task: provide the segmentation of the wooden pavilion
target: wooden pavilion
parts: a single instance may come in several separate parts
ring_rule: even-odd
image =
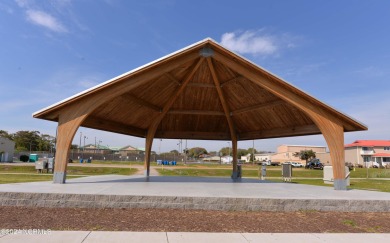
[[[237,140],[247,140],[309,135],[322,133],[328,145],[333,165],[335,190],[346,190],[344,170],[344,132],[367,130],[366,126],[325,104],[246,59],[221,46],[214,40],[208,38],[197,43],[119,76],[48,107],[33,114],[33,117],[58,122],[56,162],[53,183],[65,183],[69,148],[79,126],[145,138],[145,175],[149,176],[152,143],[154,138],[218,140],[228,140],[232,141],[233,161],[232,178],[237,178]]]

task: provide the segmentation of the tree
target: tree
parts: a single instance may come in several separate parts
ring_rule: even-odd
[[[13,134],[13,139],[15,143],[16,150],[21,151],[25,150],[35,151],[39,150],[38,147],[41,139],[39,131],[19,131]]]
[[[47,134],[43,134],[40,137],[39,141],[38,139],[38,150],[41,151],[52,151],[54,148],[55,141],[55,137],[52,136]]]
[[[254,154],[255,154],[259,152],[255,149],[253,148],[248,148],[247,151],[250,155],[250,161],[253,162],[254,162],[255,159]]]
[[[298,157],[302,160],[305,160],[307,164],[309,160],[316,158],[316,155],[314,151],[312,150],[302,150],[299,152],[297,152],[293,154],[293,156]]]
[[[242,156],[244,156],[248,154],[250,152],[246,149],[238,149],[237,152],[238,159],[239,158]]]
[[[179,151],[177,150],[171,150],[170,153],[179,154]]]
[[[7,131],[1,130],[0,131],[0,137],[2,137],[6,138],[10,140],[13,140],[13,137],[11,133],[10,135]]]
[[[232,149],[229,147],[224,147],[219,150],[221,156],[231,155],[232,153]]]
[[[199,156],[203,154],[207,154],[207,150],[205,148],[199,147],[196,147],[189,149],[188,154],[189,157],[198,158],[199,158]]]

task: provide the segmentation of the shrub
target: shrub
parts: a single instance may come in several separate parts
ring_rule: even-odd
[[[19,159],[20,159],[20,161],[24,162],[28,162],[29,160],[29,156],[27,155],[21,155]]]

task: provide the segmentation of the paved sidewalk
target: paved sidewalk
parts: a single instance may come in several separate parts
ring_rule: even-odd
[[[184,242],[188,243],[197,242],[207,243],[222,242],[226,243],[235,242],[240,242],[244,243],[253,242],[277,242],[302,243],[306,242],[310,243],[321,242],[348,242],[361,243],[373,242],[378,243],[385,242],[389,242],[390,234],[344,233],[254,233],[205,233],[201,232],[197,233],[175,232],[118,232],[96,231],[52,231],[50,235],[28,235],[24,234],[6,235],[0,235],[0,243],[4,242],[11,243],[23,243],[27,242],[32,243],[50,242],[79,243],[100,242],[109,243],[120,242],[145,243],[149,242],[158,243],[173,243]]]

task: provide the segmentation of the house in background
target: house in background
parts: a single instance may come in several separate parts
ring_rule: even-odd
[[[119,154],[122,156],[127,156],[139,154],[144,154],[145,149],[143,148],[137,148],[129,145],[124,147],[123,147],[119,149]]]
[[[13,162],[14,151],[15,147],[15,142],[6,138],[2,137],[0,137],[0,162]]]
[[[271,160],[273,155],[275,154],[273,153],[264,153],[262,154],[254,154],[255,160],[256,161],[269,161]]]
[[[305,150],[311,150],[316,153],[316,158],[320,159],[320,161],[326,165],[326,164],[330,164],[330,155],[327,151],[325,146],[321,146],[301,145],[281,145],[277,147],[277,152],[271,156],[271,161],[275,162],[279,162],[283,163],[288,161],[301,163],[305,166],[306,160],[302,160],[298,157],[294,156],[295,153],[298,152]]]
[[[87,153],[109,154],[111,151],[109,147],[103,145],[97,144],[99,145],[92,144],[88,144],[79,148],[84,152]]]
[[[271,155],[272,157],[273,153],[266,153],[262,154],[254,154],[255,161],[267,161],[271,160]],[[249,152],[249,154],[241,156],[241,160],[245,162],[251,162],[251,155]]]
[[[357,140],[350,144],[345,145],[345,161],[348,162],[366,167],[370,167],[376,164],[384,166],[390,165],[390,140]]]

